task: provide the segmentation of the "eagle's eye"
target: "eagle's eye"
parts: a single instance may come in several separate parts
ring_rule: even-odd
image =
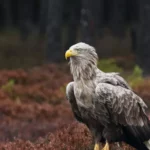
[[[78,48],[74,49],[78,52],[81,50]]]

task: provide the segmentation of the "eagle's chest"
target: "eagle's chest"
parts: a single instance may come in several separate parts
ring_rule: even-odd
[[[75,96],[76,98],[77,104],[80,104],[82,107],[82,105],[88,107],[88,108],[91,107],[92,103],[93,105],[95,90],[95,85],[91,82],[87,82],[86,84],[80,83],[82,82],[77,82],[74,87]]]

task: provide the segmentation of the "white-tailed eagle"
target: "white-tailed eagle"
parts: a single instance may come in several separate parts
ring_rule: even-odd
[[[87,44],[83,43],[77,43],[69,48],[69,49],[65,54],[66,59],[70,56],[70,66],[71,72],[73,76],[74,81],[68,84],[66,90],[67,99],[68,99],[71,105],[73,113],[77,120],[87,125],[91,132],[94,137],[95,143],[94,150],[101,150],[99,142],[106,143],[103,149],[105,150],[109,150],[109,143],[115,142],[119,142],[123,141],[129,144],[139,150],[148,150],[149,145],[147,141],[150,139],[150,122],[145,112],[146,105],[140,97],[134,93],[125,80],[117,73],[105,73],[97,68],[97,63],[98,57],[95,48]]]

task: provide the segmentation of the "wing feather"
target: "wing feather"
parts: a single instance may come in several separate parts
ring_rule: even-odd
[[[119,86],[115,86],[107,83],[99,83],[97,86],[95,91],[96,95],[96,100],[98,104],[98,101],[100,106],[102,101],[103,102],[107,108],[110,113],[110,117],[112,117],[108,119],[114,122],[114,123],[119,124],[130,125],[143,126],[146,121],[147,121],[147,117],[145,113],[145,108],[147,108],[147,107],[143,100],[132,91],[123,87]]]
[[[67,100],[69,100],[73,113],[75,117],[78,121],[83,122],[83,120],[81,116],[80,112],[78,108],[78,106],[76,102],[76,99],[74,93],[74,82],[71,82],[67,85],[66,90],[66,94]]]
[[[98,78],[98,83],[109,83],[115,86],[120,86],[126,88],[126,89],[130,89],[131,91],[131,88],[128,84],[119,74],[120,73],[103,73],[103,75],[100,71],[100,74],[99,72],[97,76]]]

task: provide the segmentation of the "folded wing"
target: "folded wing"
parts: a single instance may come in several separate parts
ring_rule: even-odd
[[[108,112],[107,115],[110,115],[106,117],[110,119],[108,120],[111,121],[116,124],[129,125],[138,126],[142,126],[148,122],[148,119],[145,113],[145,108],[147,107],[143,100],[132,91],[123,87],[119,86],[115,86],[108,83],[99,83],[96,88],[95,91],[96,96],[95,101],[95,112],[97,113],[101,113],[101,111],[99,108],[99,106],[105,106],[105,110],[106,108]]]

